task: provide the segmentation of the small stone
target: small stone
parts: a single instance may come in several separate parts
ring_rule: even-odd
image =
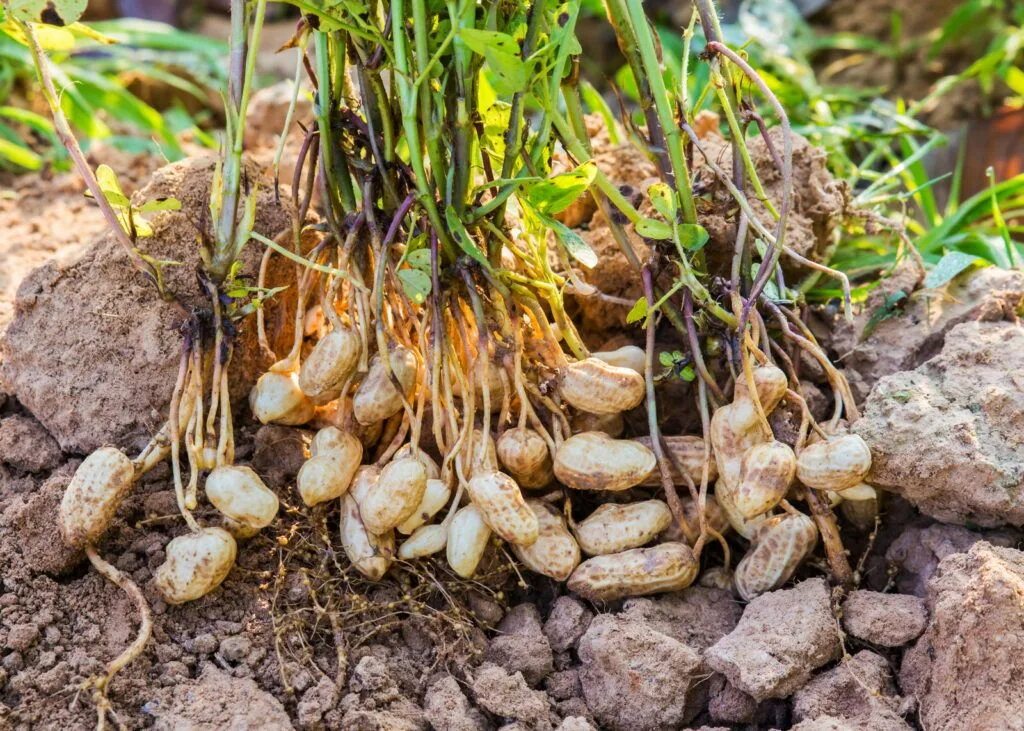
[[[218,646],[216,638],[211,633],[203,633],[195,637],[192,642],[192,651],[199,655],[206,655],[211,654],[217,650]],[[224,652],[222,648],[222,654]]]
[[[924,600],[915,596],[898,594],[885,594],[873,591],[859,590],[851,593],[843,604],[842,625],[849,634],[865,642],[884,647],[899,647],[919,637],[926,627],[928,615]]]
[[[573,648],[586,631],[594,615],[581,601],[569,596],[561,596],[554,603],[543,630],[553,651],[559,653]]]
[[[596,727],[591,724],[587,719],[581,716],[571,716],[564,718],[555,731],[597,731]]]
[[[251,649],[251,641],[247,638],[243,636],[232,636],[221,640],[219,649],[222,657],[229,662],[236,663],[242,662],[248,654]]]

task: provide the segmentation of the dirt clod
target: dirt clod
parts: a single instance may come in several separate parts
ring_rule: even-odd
[[[758,701],[787,696],[803,686],[815,669],[838,657],[840,650],[839,637],[830,606],[830,594],[826,583],[822,578],[804,580],[792,588],[768,593],[756,598],[748,604],[736,628],[709,649],[706,656],[710,666],[727,677],[732,684]]]
[[[793,695],[793,719],[799,721],[826,716],[848,719],[863,719],[897,715],[900,703],[890,667],[884,658],[867,650],[863,650],[841,662],[835,667],[813,678]]]
[[[709,682],[709,697],[708,710],[712,720],[719,723],[740,724],[750,724],[755,722],[759,704],[749,695],[735,687],[722,675],[716,673]]]
[[[532,724],[539,728],[550,728],[548,699],[545,693],[531,689],[520,672],[510,673],[500,666],[485,662],[474,673],[472,687],[478,705],[487,711],[500,717]]]
[[[645,622],[629,619],[620,615],[603,614],[595,618],[579,644],[580,669],[579,674],[584,696],[590,709],[602,726],[613,731],[653,731],[677,726],[691,719],[698,710],[688,701],[701,665],[701,658],[694,649],[654,629]]]
[[[488,644],[485,659],[502,667],[511,673],[521,672],[524,678],[531,686],[536,686],[553,671],[553,652],[548,640],[544,633],[539,612],[534,604],[521,604],[512,608],[497,627],[498,634]]]
[[[435,731],[483,731],[490,726],[479,710],[472,707],[455,678],[451,676],[445,676],[429,687],[424,698],[425,717]]]
[[[914,640],[924,631],[928,616],[924,600],[914,596],[898,594],[884,594],[872,591],[859,590],[852,592],[843,604],[842,627],[852,636],[869,643],[884,647],[898,647]]]
[[[16,414],[0,420],[0,461],[20,471],[35,473],[50,471],[57,467],[63,458],[59,446],[39,422],[27,415]]]
[[[543,631],[549,642],[551,649],[556,652],[562,652],[573,648],[586,631],[593,618],[593,613],[581,601],[569,596],[561,596],[555,602],[544,625]]]
[[[971,322],[956,326],[948,333],[942,353],[915,370],[890,375],[877,383],[866,404],[864,417],[853,425],[853,430],[865,439],[873,454],[870,483],[897,492],[927,515],[946,522],[987,526],[1024,524],[1024,383],[1020,375],[1024,367],[1024,329],[1012,324]]]
[[[1024,669],[1024,614],[1021,610],[1021,598],[1024,594],[1024,552],[979,542],[966,553],[953,554],[943,559],[930,582],[927,600],[931,615],[928,627],[916,644],[905,654],[899,679],[904,692],[917,698],[922,726],[933,731],[972,728],[1017,728],[1024,717],[1024,689],[1019,681]]]
[[[145,705],[143,711],[154,718],[153,728],[159,731],[169,731],[186,728],[192,731],[216,731],[229,728],[236,729],[257,728],[281,731],[294,728],[280,702],[264,691],[252,679],[233,677],[208,663],[196,680],[186,680],[174,686],[159,699]]]

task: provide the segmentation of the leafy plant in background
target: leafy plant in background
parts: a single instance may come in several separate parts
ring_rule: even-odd
[[[198,126],[209,112],[190,113],[180,99],[193,98],[197,109],[204,110],[216,97],[211,90],[220,88],[224,81],[223,62],[227,47],[221,42],[179,30],[163,24],[133,19],[122,19],[91,24],[74,23],[65,27],[41,26],[40,40],[55,63],[54,80],[61,94],[61,104],[71,124],[87,144],[102,141],[130,151],[150,151],[174,160],[184,155],[179,139],[187,131],[198,144],[212,145],[212,138]],[[20,92],[36,83],[31,55],[19,31],[0,8],[0,167],[15,171],[39,170],[47,166],[67,167],[67,159],[48,117],[27,105]],[[129,90],[132,83],[164,85],[180,98],[165,109],[158,109]]]

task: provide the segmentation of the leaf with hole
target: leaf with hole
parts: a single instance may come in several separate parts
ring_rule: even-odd
[[[64,26],[69,25],[79,20],[85,11],[87,4],[87,0],[10,0],[8,7],[15,18],[24,22],[41,23],[56,26]]]

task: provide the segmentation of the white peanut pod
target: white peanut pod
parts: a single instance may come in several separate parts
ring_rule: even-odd
[[[353,435],[333,427],[328,427],[319,431],[314,437],[310,446],[311,458],[303,464],[297,476],[297,489],[303,501],[308,507],[339,498],[348,491],[362,460],[363,447],[360,441]]]
[[[867,445],[859,435],[847,434],[806,446],[799,454],[797,460],[797,478],[808,487],[820,490],[830,490],[840,492],[853,487],[864,480],[871,468],[871,453]]]
[[[718,468],[719,480],[725,480],[731,489],[735,490],[740,482],[743,456],[749,448],[769,440],[762,428],[757,410],[752,401],[744,397],[720,407],[713,414],[710,426],[710,438],[713,452]]]
[[[227,517],[251,528],[260,529],[272,522],[278,512],[279,502],[276,494],[265,485],[257,473],[248,467],[224,465],[215,469],[207,477],[205,487],[206,496],[216,509]]]
[[[793,481],[796,468],[796,456],[788,445],[778,441],[771,441],[763,444],[756,445],[747,450],[742,459],[740,482],[733,496],[733,502],[740,515],[745,519],[750,519],[770,511],[785,497]]]
[[[179,604],[197,599],[211,592],[226,578],[234,564],[237,553],[236,542],[229,532],[219,527],[209,527],[171,539],[165,549],[165,560],[154,573],[155,585],[166,602],[170,604]]]
[[[334,428],[351,433],[367,448],[376,444],[383,430],[383,422],[377,422],[367,425],[363,425],[351,418],[352,405],[352,397],[343,395],[337,399],[315,408],[314,416],[308,424],[313,427],[319,429]]]
[[[606,414],[619,413],[636,407],[643,401],[645,394],[645,378],[632,369],[613,366],[597,358],[592,357],[570,364],[563,371],[559,387],[562,398],[572,406],[583,411],[596,414]]]
[[[492,531],[504,540],[515,545],[530,545],[538,539],[539,525],[535,514],[527,505],[517,484],[513,478],[499,471],[478,472],[466,485],[472,503],[478,507]]]
[[[249,394],[249,403],[253,416],[263,424],[298,425],[304,424],[312,418],[315,410],[314,405],[299,386],[297,373],[284,373],[271,370],[261,375]]]
[[[645,372],[646,355],[643,349],[634,345],[626,345],[614,350],[595,352],[591,353],[591,357],[598,359],[614,367],[632,370],[642,376]]]
[[[439,552],[446,547],[448,536],[448,527],[442,523],[432,525],[425,525],[418,528],[400,545],[398,552],[399,559],[408,560],[429,556]]]
[[[605,503],[601,505],[585,519],[576,525],[574,531],[579,545],[583,552],[591,556],[617,553],[642,546],[650,542],[672,522],[672,514],[667,504],[660,500],[653,499],[634,503],[620,504]]]
[[[683,435],[681,436],[662,436],[672,479],[674,485],[687,485],[691,481],[698,486],[701,482],[705,460],[705,443],[702,437]],[[641,485],[655,487],[661,486],[660,468],[656,465],[654,470],[645,479]],[[718,477],[718,469],[713,454],[707,462],[708,482],[712,482]],[[642,436],[634,439],[648,448],[652,448],[652,439],[648,436]],[[688,481],[676,467],[677,463],[690,476]]]
[[[773,365],[764,364],[753,368],[753,378],[757,394],[763,410],[766,416],[772,412],[784,397],[788,388],[788,379],[784,371]],[[741,373],[736,382],[734,400],[742,398],[749,398],[746,378]]]
[[[604,433],[613,438],[619,438],[623,433],[625,425],[622,413],[608,414],[593,414],[585,412],[575,412],[570,419],[570,425],[573,434],[595,431]]]
[[[812,519],[804,515],[786,514],[771,518],[758,530],[755,542],[737,566],[734,576],[735,589],[743,599],[748,601],[762,594],[780,587],[789,580],[799,565],[813,550],[817,542],[817,529]]]
[[[553,466],[556,477],[568,487],[581,490],[601,490],[616,491],[628,489],[640,484],[656,466],[656,458],[653,452],[641,443],[630,440],[616,440],[601,432],[586,432],[569,437],[561,444],[556,452]]]
[[[402,387],[402,391],[397,390],[388,373],[385,363],[379,353],[373,356],[366,376],[356,389],[353,399],[353,413],[359,424],[368,425],[388,419],[402,408],[403,396],[408,395],[415,384],[417,367],[416,358],[412,351],[402,346],[397,346],[389,353],[389,362],[394,376]]]
[[[299,387],[315,403],[322,404],[337,398],[345,384],[357,367],[362,348],[360,337],[354,330],[342,327],[331,331],[319,341],[302,364],[298,378]]]
[[[844,499],[839,507],[842,515],[859,529],[866,531],[874,527],[879,510],[878,492],[875,488],[865,483],[861,483],[838,494]]]
[[[498,469],[498,460],[495,442],[490,430],[485,441],[483,429],[474,428],[471,433],[470,440],[464,446],[464,453],[467,457],[469,465],[465,472],[469,478],[479,472],[493,471]]]
[[[428,481],[426,467],[414,457],[390,461],[380,472],[375,484],[359,502],[360,514],[367,530],[375,534],[382,534],[395,528],[412,516],[422,500]]]
[[[735,503],[734,489],[730,488],[727,482],[721,478],[715,483],[715,498],[718,505],[732,527],[738,534],[749,540],[754,537],[760,524],[764,522],[766,515],[748,519],[742,515]]]
[[[625,597],[640,596],[663,592],[680,590],[690,585],[696,577],[699,570],[699,563],[690,548],[683,543],[662,543],[648,548],[638,548],[615,554],[596,556],[581,563],[571,575],[567,584],[569,590],[586,599],[594,601],[611,601]]]
[[[527,504],[536,516],[539,526],[539,534],[537,539],[531,546],[513,545],[512,550],[520,561],[531,570],[559,581],[565,581],[580,562],[580,548],[567,527],[564,519],[551,505],[539,500],[528,500]]]
[[[359,507],[350,494],[342,498],[342,511],[340,525],[340,534],[342,546],[351,563],[360,573],[374,581],[380,580],[390,567],[395,555],[394,531],[387,531],[381,534],[374,534],[368,531],[361,518]]]
[[[422,449],[416,448],[410,443],[404,445],[396,451],[392,458],[394,460],[413,457],[422,463],[427,471],[428,479],[438,479],[440,476],[440,468],[436,461]]]
[[[90,454],[79,466],[64,492],[59,510],[59,525],[64,542],[70,547],[78,549],[95,542],[106,532],[114,518],[117,510],[134,482],[135,469],[130,459],[115,447],[103,447]]]
[[[517,427],[505,431],[497,441],[496,447],[498,459],[505,468],[516,480],[520,486],[527,488],[538,488],[546,486],[553,478],[553,467],[551,455],[546,441],[535,430],[528,427]]]
[[[459,509],[452,518],[448,528],[448,534],[446,548],[446,556],[448,564],[460,577],[468,579],[474,575],[487,547],[492,532],[484,519],[482,512],[474,505],[470,504]]]
[[[415,511],[403,522],[397,528],[398,532],[404,535],[411,534],[423,525],[446,506],[451,496],[451,489],[447,483],[439,479],[428,479],[425,491],[421,500]]]
[[[375,465],[363,465],[357,469],[352,481],[348,494],[351,495],[358,505],[362,506],[367,497],[376,487],[381,473],[381,469]]]
[[[860,482],[852,487],[839,491],[839,495],[845,501],[857,502],[862,501],[868,501],[877,499],[877,490],[872,486],[864,482]]]

